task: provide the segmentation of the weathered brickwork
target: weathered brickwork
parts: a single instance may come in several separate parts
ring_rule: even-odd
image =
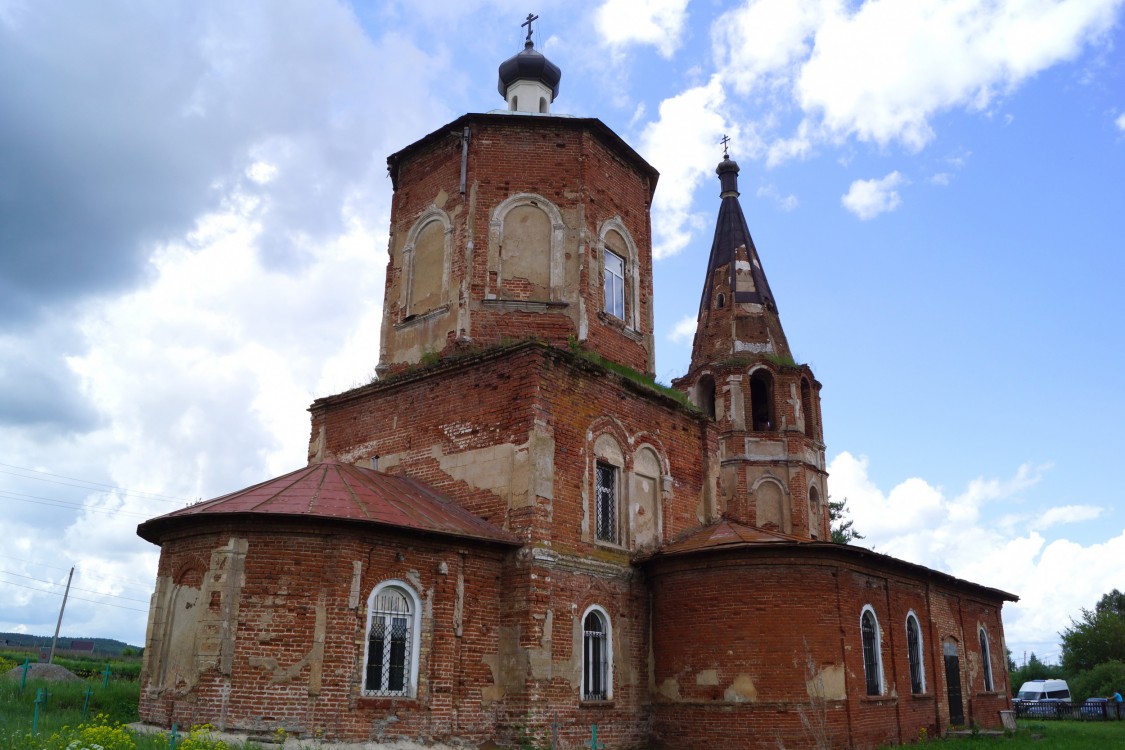
[[[864,748],[939,734],[955,723],[997,726],[1008,688],[1000,608],[1009,595],[859,548],[830,544],[820,386],[809,367],[793,362],[761,264],[737,204],[736,164],[723,160],[723,199],[690,371],[674,383],[688,402],[648,383],[654,370],[650,204],[658,175],[597,119],[490,114],[464,116],[389,158],[394,188],[378,381],[313,403],[308,464],[401,486],[416,480],[440,496],[432,512],[459,515],[464,525],[440,531],[387,500],[386,517],[360,514],[341,521],[349,496],[295,498],[273,514],[210,510],[151,522],[143,535],[161,544],[160,572],[150,614],[140,711],[143,721],[166,726],[209,722],[223,729],[268,734],[279,728],[306,738],[475,745],[583,747],[594,724],[605,748],[813,747],[801,717],[817,711],[836,746]],[[414,649],[404,661],[418,676],[393,698],[365,690],[369,624],[394,622],[415,623],[394,647]],[[869,695],[861,627],[865,610],[878,624],[879,694]],[[906,628],[910,615],[920,622],[923,689],[912,691]],[[386,585],[411,613],[369,604]],[[992,689],[988,689],[980,632],[989,640]]]
[[[948,687],[943,666],[943,644],[951,639],[959,644],[963,694],[967,696],[963,723],[998,728],[1007,693],[996,603],[979,599],[979,588],[871,553],[864,559],[823,543],[779,549],[756,548],[716,555],[651,560],[646,566],[650,582],[654,628],[655,732],[661,746],[708,747],[714,736],[739,737],[739,747],[776,748],[776,731],[788,722],[795,732],[786,747],[813,747],[813,738],[799,725],[799,712],[821,712],[835,742],[858,748],[911,742],[923,732],[931,737],[949,725]],[[878,622],[882,683],[881,695],[867,695],[860,617],[865,607],[871,607]],[[922,628],[923,691],[912,693],[905,621],[912,612]],[[993,691],[985,691],[979,667],[981,656],[976,632],[981,625],[996,635],[992,645]],[[811,694],[825,698],[818,706]]]
[[[653,372],[651,242],[648,208],[656,182],[656,173],[598,120],[494,115],[468,115],[391,157],[391,170],[396,186],[392,212],[381,357],[383,372],[393,372],[431,352],[447,351],[459,342],[482,346],[534,336],[561,346],[571,339],[642,372]],[[612,225],[631,242],[625,283],[623,319],[605,312],[602,268],[603,228]],[[410,245],[418,226],[437,218],[448,236],[444,267],[419,268]],[[527,237],[539,257],[527,259],[528,249],[511,240],[521,232],[501,215],[513,202],[533,206],[545,214],[544,234]],[[441,276],[445,296],[418,309],[411,305],[411,279],[423,272]],[[529,267],[538,268],[543,276],[535,280],[511,273],[527,274]]]
[[[303,736],[348,739],[409,737],[431,742],[463,737],[483,741],[494,733],[497,706],[490,694],[495,692],[496,634],[501,627],[501,585],[504,552],[484,545],[444,543],[435,539],[403,539],[401,535],[326,523],[314,530],[280,520],[269,526],[213,523],[165,542],[158,573],[158,597],[162,587],[200,590],[198,582],[222,574],[208,563],[213,551],[238,540],[246,547],[239,581],[219,592],[211,590],[196,605],[217,614],[224,605],[237,607],[230,617],[215,617],[216,650],[230,647],[229,665],[209,661],[196,636],[183,643],[167,643],[169,649],[180,649],[184,660],[193,662],[177,684],[161,689],[152,663],[162,647],[155,635],[175,628],[166,612],[155,612],[151,624],[146,661],[140,713],[149,722],[187,726],[208,722],[220,728],[269,734],[279,728]],[[413,587],[422,600],[418,690],[414,698],[370,698],[360,695],[368,595],[378,583],[398,579]]]

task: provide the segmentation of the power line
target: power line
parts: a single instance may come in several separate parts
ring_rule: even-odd
[[[108,602],[82,598],[80,597],[72,596],[69,598],[81,601],[138,612],[146,612],[149,611],[115,604]],[[62,593],[37,588],[14,582],[5,581],[4,584],[28,589],[42,593],[45,593],[62,597]]]
[[[82,510],[111,515],[130,516],[145,519],[149,518],[152,514],[115,509],[106,509],[54,498],[49,498],[0,489],[0,496],[6,497],[13,500],[46,506]]]
[[[193,501],[182,498],[162,494],[128,489],[113,485],[39,470],[0,462],[0,466],[25,472],[63,479],[81,483],[77,485],[66,482],[60,482],[35,476],[0,470],[0,473],[18,477],[85,489],[94,489],[111,490],[122,494],[159,500],[163,502],[176,503],[187,503]]]
[[[128,586],[137,587],[147,591],[151,590],[152,586],[152,581],[143,582],[131,579],[108,575],[100,572],[85,570],[81,564],[78,564],[79,570],[83,572],[85,576],[92,577],[96,580],[100,580],[118,583]],[[69,569],[69,566],[58,566],[0,553],[0,558],[3,558],[20,562],[39,567],[44,567],[64,571]]]
[[[103,596],[107,596],[144,604],[148,604],[148,600],[137,599],[129,597],[72,586],[73,590],[86,592]],[[61,585],[49,580],[35,578],[31,576],[4,570],[0,570],[0,574],[16,576],[37,582],[56,586]]]

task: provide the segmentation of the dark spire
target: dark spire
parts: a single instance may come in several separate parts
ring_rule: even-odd
[[[702,293],[692,357],[691,371],[735,357],[771,355],[790,358],[791,354],[781,325],[773,295],[739,201],[738,179],[739,167],[729,156],[724,138],[724,157],[716,169],[720,184],[720,205]]]
[[[733,302],[744,302],[759,303],[776,310],[775,303],[738,199],[739,195],[737,180],[739,166],[724,153],[724,158],[715,169],[720,181],[720,196],[721,200],[707,272],[708,283],[704,285],[701,309],[710,308],[713,288],[714,272],[724,266],[728,268],[729,287],[733,292]],[[737,280],[737,265],[735,261],[738,249],[745,247],[751,266],[749,270],[753,283],[738,285]]]

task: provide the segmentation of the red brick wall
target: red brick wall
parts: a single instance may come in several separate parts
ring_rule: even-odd
[[[998,727],[1006,674],[996,655],[1003,653],[999,614],[1001,600],[971,599],[943,584],[917,577],[901,566],[866,563],[842,549],[822,545],[784,549],[759,549],[655,561],[649,564],[654,630],[655,684],[661,691],[655,710],[655,731],[660,747],[712,747],[717,738],[743,748],[776,748],[776,732],[785,738],[786,747],[813,746],[799,723],[799,711],[808,709],[806,658],[819,669],[842,664],[847,699],[828,701],[826,715],[833,736],[855,748],[914,741],[922,729],[931,737],[949,726],[942,654],[942,639],[951,636],[966,640],[970,657],[962,656],[963,681],[969,683],[967,662],[979,653],[975,628],[961,630],[965,612],[988,623],[993,640],[993,671],[999,691],[965,700],[966,722],[986,727]],[[884,688],[882,696],[867,697],[860,628],[863,606],[871,605],[879,625]],[[905,624],[909,610],[920,620],[926,692],[911,695]],[[741,673],[750,677],[757,691],[752,698],[726,693]]]
[[[182,728],[205,722],[237,731],[270,732],[280,728],[306,736],[360,740],[398,737],[431,741],[465,738],[481,741],[494,735],[496,707],[481,699],[482,690],[494,682],[483,657],[496,654],[499,621],[502,550],[454,539],[405,538],[378,528],[323,524],[262,524],[260,520],[249,526],[225,525],[212,530],[200,529],[164,540],[158,575],[167,576],[190,560],[204,559],[233,535],[249,540],[239,601],[229,695],[224,695],[227,679],[215,669],[205,670],[194,689],[184,695],[153,695],[146,673],[140,708],[141,720],[166,726],[175,721]],[[364,698],[360,693],[368,596],[377,584],[390,578],[411,582],[422,603],[418,690],[415,698]],[[319,689],[312,677],[317,659],[312,654],[318,604],[325,609],[324,646]],[[461,637],[453,633],[457,575],[465,577]],[[363,564],[358,609],[348,605],[356,560]]]
[[[398,306],[405,279],[398,254],[419,217],[436,203],[452,220],[450,271],[451,311],[436,323],[441,339],[429,349],[440,352],[457,337],[468,337],[476,346],[491,346],[505,339],[537,337],[561,347],[580,333],[575,322],[584,317],[588,326],[586,344],[599,353],[643,372],[651,371],[652,301],[651,239],[648,209],[652,187],[652,175],[635,160],[617,155],[620,147],[588,119],[469,116],[457,122],[470,127],[465,196],[460,193],[462,148],[460,138],[450,137],[412,147],[396,157],[397,188],[392,208],[390,252],[384,299],[383,366],[391,369],[403,360],[397,356],[395,323],[402,322],[406,312]],[[567,273],[578,277],[577,291],[584,304],[533,312],[499,309],[484,302],[487,293],[498,293],[496,280],[489,277],[489,227],[495,208],[512,196],[523,192],[543,196],[560,211],[566,228],[564,244]],[[602,282],[597,251],[599,226],[616,216],[624,224],[638,251],[638,292],[629,304],[638,307],[638,329],[630,336],[615,318],[602,314]],[[467,330],[457,329],[457,307],[470,311]]]

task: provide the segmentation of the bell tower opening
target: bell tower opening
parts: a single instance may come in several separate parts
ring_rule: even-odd
[[[759,369],[754,371],[750,378],[752,430],[757,431],[774,431],[773,398],[773,378],[767,370]]]

